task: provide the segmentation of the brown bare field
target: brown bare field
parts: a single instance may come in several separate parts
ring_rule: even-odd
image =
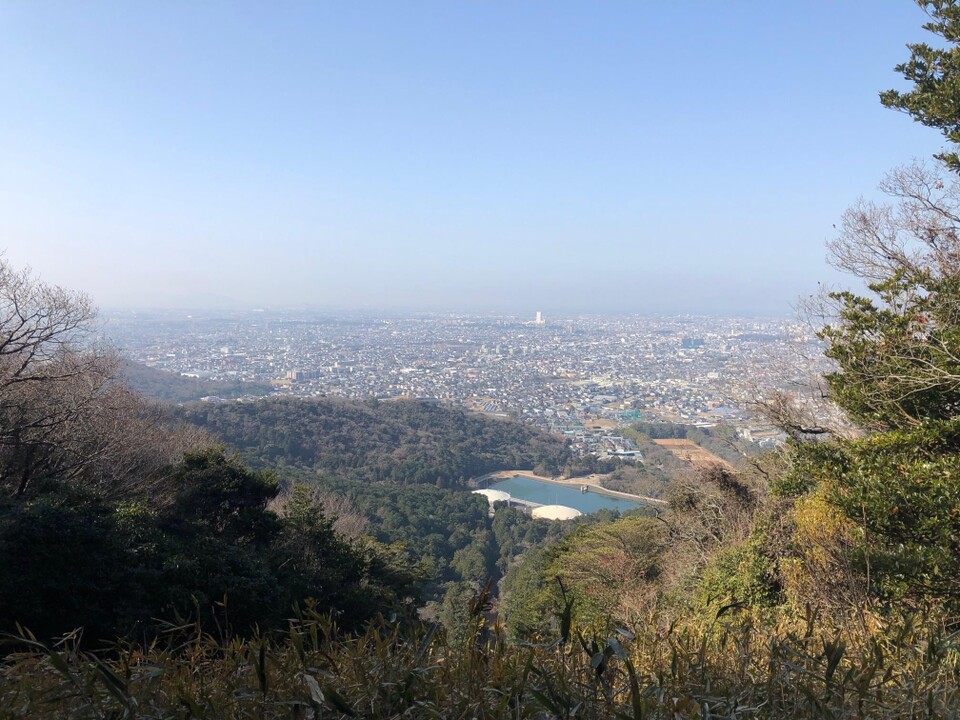
[[[658,439],[652,441],[667,450],[679,459],[685,461],[698,468],[708,467],[714,465],[721,465],[732,470],[730,464],[709,451],[701,447],[689,439]]]

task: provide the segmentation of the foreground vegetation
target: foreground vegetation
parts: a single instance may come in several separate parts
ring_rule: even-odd
[[[495,628],[488,628],[475,607],[469,638],[455,646],[434,630],[411,634],[394,625],[378,623],[359,636],[344,638],[328,620],[310,615],[291,622],[288,632],[244,641],[213,637],[186,628],[171,628],[160,642],[146,649],[123,646],[104,656],[78,651],[72,638],[53,648],[19,638],[22,654],[11,657],[0,672],[0,718],[347,718],[772,718],[960,718],[960,638],[929,617],[919,626],[908,620],[880,620],[869,634],[861,627],[834,627],[812,616],[799,623],[768,626],[751,617],[719,618],[708,624],[676,622],[663,628],[653,619],[609,636],[585,636],[568,628],[563,617],[554,643],[525,646],[506,643]]]

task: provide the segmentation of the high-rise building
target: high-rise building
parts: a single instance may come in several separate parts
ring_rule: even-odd
[[[540,325],[546,324],[545,323],[541,311],[537,311],[536,314],[535,320],[535,324]]]

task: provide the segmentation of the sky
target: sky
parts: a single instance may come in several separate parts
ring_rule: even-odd
[[[703,1],[327,2],[70,2],[0,0],[0,246],[13,267],[29,266],[45,281],[88,293],[101,308],[304,308],[478,312],[784,314],[820,282],[850,284],[825,263],[825,248],[844,209],[861,196],[872,197],[885,171],[942,148],[941,135],[879,105],[878,91],[905,85],[892,68],[907,57],[906,43],[934,39],[920,27],[926,16],[911,0]]]

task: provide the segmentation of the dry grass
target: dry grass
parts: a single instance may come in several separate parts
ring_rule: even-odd
[[[439,631],[426,629],[405,635],[397,624],[382,623],[358,637],[340,638],[331,621],[310,611],[281,636],[247,641],[214,639],[188,627],[172,628],[165,640],[146,650],[121,646],[101,655],[78,651],[75,637],[49,648],[26,636],[16,639],[21,652],[8,657],[0,672],[0,718],[434,718],[960,718],[958,637],[932,621],[919,625],[910,620],[878,628],[868,636],[821,625],[814,617],[771,627],[727,613],[710,624],[681,624],[659,629],[654,621],[601,638],[584,637],[569,627],[570,611],[559,619],[559,639],[543,646],[505,644],[498,628],[485,625],[482,598],[475,603],[469,642],[451,647]]]

